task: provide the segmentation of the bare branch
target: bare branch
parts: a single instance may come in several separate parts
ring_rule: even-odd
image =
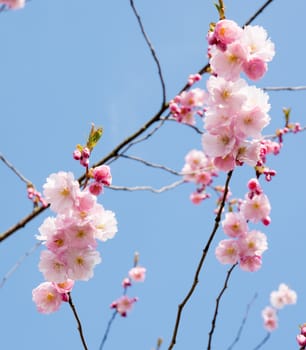
[[[68,301],[71,308],[74,316],[77,322],[79,334],[81,339],[84,350],[88,350],[88,349],[84,336],[81,323],[75,307],[72,300],[71,294],[70,292],[68,293],[69,297],[69,301]]]
[[[193,129],[199,134],[203,134],[203,131],[199,129],[199,128],[194,125],[191,125],[186,123],[182,123],[180,124],[188,127],[189,127]],[[176,122],[177,124],[177,120],[175,118],[169,117],[161,117],[160,120],[171,121]]]
[[[115,310],[110,319],[107,325],[107,327],[106,329],[100,345],[99,350],[103,350],[104,344],[105,344],[107,339],[112,325],[114,321],[117,314],[118,314],[117,310]]]
[[[160,63],[155,51],[145,31],[141,18],[136,9],[133,0],[130,0],[130,4],[134,13],[136,17],[143,36],[151,52],[153,58],[156,64],[158,69],[158,73],[162,87],[162,109],[166,104],[166,91],[165,84],[164,80]]]
[[[45,207],[41,206],[40,207],[36,207],[31,213],[22,219],[21,220],[6,231],[1,234],[0,237],[0,243],[11,235],[18,230],[22,228],[27,224],[33,219],[41,213],[46,209],[49,207]]]
[[[224,293],[227,288],[229,279],[234,269],[237,265],[237,263],[233,265],[232,266],[229,270],[228,270],[223,287],[220,292],[217,298],[216,299],[216,304],[214,314],[212,321],[212,324],[211,329],[209,333],[208,341],[207,350],[210,350],[211,348],[212,337],[216,326],[216,323],[218,312],[220,301]]]
[[[16,271],[21,265],[25,259],[35,252],[42,243],[41,241],[39,242],[38,242],[29,250],[22,256],[20,258],[14,265],[5,275],[0,283],[0,288],[2,288],[7,281]]]
[[[164,186],[158,189],[156,189],[150,186],[137,186],[133,187],[117,186],[112,185],[107,188],[109,188],[114,190],[129,191],[150,191],[154,193],[161,193],[172,189],[175,188],[184,183],[184,180],[180,180],[168,185]]]
[[[294,86],[292,87],[266,87],[262,89],[265,91],[299,91],[306,90],[306,86]]]
[[[21,174],[21,172],[16,169],[0,152],[0,160],[14,172],[20,179],[22,181],[28,185],[32,184],[32,182],[25,177],[25,176]]]
[[[222,200],[220,204],[218,212],[215,218],[215,223],[209,238],[202,252],[202,255],[198,264],[194,277],[193,282],[188,292],[182,302],[178,306],[178,310],[172,337],[168,350],[174,349],[173,348],[176,343],[176,339],[180,323],[181,317],[182,312],[185,306],[191,297],[199,281],[199,275],[201,271],[209,249],[213,239],[219,227],[220,222],[222,213],[226,200],[227,195],[229,190],[229,186],[231,178],[232,178],[233,170],[228,172],[226,181]]]
[[[272,3],[273,0],[269,0],[267,1],[251,16],[249,20],[245,22],[244,26],[246,26],[252,23],[265,9],[268,5]]]
[[[248,317],[249,311],[252,305],[256,299],[257,297],[257,292],[253,297],[252,299],[247,306],[245,314],[243,318],[240,326],[236,336],[233,342],[228,348],[227,350],[232,350],[237,343],[239,342],[240,338],[241,335],[244,327],[246,323]]]
[[[271,334],[272,333],[268,332],[265,337],[253,350],[257,350],[261,348],[269,339],[271,335]]]
[[[149,162],[141,158],[134,156],[127,155],[121,154],[120,153],[120,157],[137,161],[142,163],[147,166],[164,170],[174,175],[182,176],[180,175],[183,175],[179,172],[165,166],[158,164]]]

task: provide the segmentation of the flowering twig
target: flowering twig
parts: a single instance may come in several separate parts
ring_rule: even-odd
[[[253,297],[251,301],[249,303],[246,308],[246,311],[236,336],[234,340],[230,346],[229,346],[227,350],[232,350],[237,343],[239,342],[240,338],[241,335],[244,327],[246,323],[248,317],[249,311],[253,303],[257,297],[257,292]]]
[[[99,350],[102,350],[109,334],[111,327],[114,321],[117,314],[118,314],[117,310],[115,310],[112,315],[107,325],[107,327],[106,329],[100,345]]]
[[[19,259],[11,268],[5,275],[2,279],[0,283],[0,288],[2,288],[7,281],[16,270],[20,267],[24,260],[36,251],[38,247],[43,243],[41,242],[37,242],[31,249],[24,253],[24,255],[19,258]]]
[[[178,310],[174,327],[171,341],[168,350],[172,350],[176,343],[176,339],[180,323],[182,311],[194,292],[198,283],[199,279],[199,275],[201,271],[209,249],[213,239],[218,229],[221,218],[222,213],[226,200],[229,188],[230,181],[234,170],[228,172],[223,195],[222,200],[220,204],[218,212],[215,218],[215,223],[213,229],[207,242],[202,252],[202,255],[198,264],[194,277],[193,282],[188,292],[182,302],[178,306]]]
[[[120,154],[120,157],[137,161],[142,163],[147,166],[164,170],[174,175],[176,175],[181,176],[182,174],[181,173],[170,168],[160,164],[152,163],[141,158],[134,156],[122,154]]]
[[[161,193],[172,189],[175,188],[184,183],[184,180],[180,180],[168,185],[164,186],[160,188],[156,189],[150,186],[137,186],[133,187],[117,186],[113,185],[109,186],[109,188],[114,190],[129,191],[150,191],[154,193]]]
[[[160,63],[155,51],[150,41],[146,32],[145,31],[141,18],[136,9],[133,0],[130,0],[130,4],[134,13],[136,17],[143,36],[151,52],[153,58],[156,64],[158,69],[158,73],[162,87],[162,109],[166,104],[166,89],[164,80]]]
[[[69,299],[68,301],[73,313],[75,318],[77,322],[79,334],[82,342],[82,344],[85,350],[89,350],[88,349],[84,336],[81,323],[75,307],[72,300],[70,291],[68,294],[69,295]]]
[[[257,350],[261,348],[269,339],[271,335],[270,331],[269,333],[268,331],[266,335],[263,339],[253,350]]]
[[[211,329],[209,333],[208,341],[207,350],[210,350],[211,348],[212,337],[216,326],[216,320],[217,318],[220,301],[224,293],[227,288],[229,279],[234,269],[237,265],[237,263],[233,265],[232,266],[227,272],[227,273],[223,287],[220,292],[216,299],[216,304],[214,314],[212,321]]]

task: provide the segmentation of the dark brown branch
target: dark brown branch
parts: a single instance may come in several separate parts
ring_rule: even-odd
[[[81,323],[75,307],[72,300],[71,295],[71,293],[68,293],[69,297],[69,304],[72,310],[74,316],[77,322],[78,328],[79,333],[84,350],[88,350],[88,349],[84,336]]]
[[[178,306],[178,310],[172,336],[171,342],[168,349],[169,350],[173,349],[173,348],[176,343],[176,339],[179,328],[181,317],[182,311],[194,292],[199,281],[199,275],[201,271],[208,252],[213,239],[219,227],[220,222],[222,213],[226,200],[227,195],[229,190],[229,184],[234,170],[228,171],[228,173],[225,185],[223,197],[221,202],[219,208],[218,212],[215,218],[215,223],[209,238],[202,252],[202,255],[198,264],[194,277],[193,282],[188,292],[182,302]]]
[[[44,207],[40,206],[40,207],[35,208],[32,212],[21,220],[16,224],[11,227],[0,235],[0,242],[1,242],[10,236],[15,232],[24,227],[33,219],[44,211],[48,207]]]
[[[246,26],[252,23],[265,9],[268,5],[272,3],[273,0],[269,0],[265,2],[253,15],[254,16],[251,16],[249,20],[245,22],[244,26]]]
[[[162,88],[162,109],[166,104],[166,89],[164,80],[160,63],[153,46],[145,30],[140,16],[136,9],[135,5],[133,0],[130,0],[130,4],[134,13],[136,17],[143,36],[151,52],[153,58],[157,66],[159,76]]]
[[[219,308],[220,301],[224,293],[227,288],[229,279],[231,275],[232,272],[237,265],[237,263],[233,265],[232,266],[228,271],[227,274],[223,287],[220,292],[217,298],[216,299],[216,304],[214,314],[212,321],[212,324],[211,329],[209,333],[208,341],[207,350],[210,350],[211,348],[212,337],[216,326],[216,322]]]

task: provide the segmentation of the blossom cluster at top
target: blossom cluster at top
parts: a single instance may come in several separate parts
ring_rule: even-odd
[[[285,284],[281,283],[277,291],[272,291],[270,295],[270,305],[264,308],[262,312],[262,315],[264,323],[264,327],[270,332],[274,331],[278,326],[278,318],[277,314],[280,309],[287,305],[295,304],[297,300],[297,295],[295,291],[291,289]]]
[[[71,285],[70,281],[82,280],[87,282],[93,275],[93,270],[95,265],[101,262],[101,258],[97,249],[97,240],[104,241],[114,237],[117,231],[117,223],[114,213],[109,210],[105,210],[103,206],[97,202],[97,197],[86,187],[83,191],[71,172],[60,172],[49,175],[44,186],[44,198],[50,204],[50,208],[57,213],[56,217],[47,217],[39,228],[40,234],[37,238],[45,242],[46,250],[41,252],[39,267],[46,281],[33,291],[33,299],[37,306],[39,311],[47,313],[57,310],[59,306],[58,300],[67,299],[67,291],[61,286],[68,284],[70,292]],[[105,178],[110,181],[110,172],[101,170],[102,179],[96,175],[96,180],[101,182]]]
[[[241,28],[233,21],[224,19],[213,25],[207,37],[208,41],[208,54],[211,74],[206,84],[206,92],[200,88],[184,91],[173,99],[169,105],[172,115],[177,121],[194,125],[196,115],[203,115],[204,131],[202,138],[203,153],[211,159],[215,167],[222,171],[230,171],[237,165],[248,164],[254,167],[264,163],[265,141],[262,137],[262,131],[271,121],[268,113],[270,109],[269,98],[265,92],[257,87],[248,85],[247,81],[240,77],[243,72],[249,79],[257,80],[263,76],[267,70],[267,63],[274,57],[274,45],[268,37],[266,30],[259,26],[248,26]],[[189,78],[189,85],[196,83],[199,79],[196,75]]]
[[[251,179],[248,184],[249,191],[245,197],[245,199],[240,201],[237,212],[228,212],[222,222],[222,226],[225,234],[230,237],[229,239],[221,240],[218,245],[215,252],[217,259],[224,264],[234,264],[239,263],[240,268],[246,271],[256,271],[262,266],[262,255],[264,251],[268,249],[268,245],[266,235],[260,231],[256,230],[250,230],[248,226],[248,222],[256,223],[261,222],[265,225],[269,225],[270,221],[269,215],[271,208],[268,198],[264,193],[257,179]]]

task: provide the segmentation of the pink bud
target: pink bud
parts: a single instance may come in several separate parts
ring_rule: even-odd
[[[132,285],[130,279],[126,277],[126,278],[123,279],[122,283],[122,287],[125,288],[126,288]]]
[[[89,151],[88,147],[84,147],[82,151],[82,157],[87,158],[91,157],[90,156],[90,149]]]
[[[80,150],[79,149],[75,149],[77,150],[74,150],[73,154],[73,158],[76,160],[80,160],[82,155]]]
[[[301,346],[306,346],[306,337],[302,334],[298,334],[300,335],[297,335],[296,339],[300,347]]]
[[[112,181],[112,177],[111,174],[110,167],[106,165],[102,165],[93,169],[93,176],[96,182],[101,183],[109,187]]]
[[[264,225],[267,226],[271,223],[271,218],[268,216],[266,217],[261,220]]]
[[[92,183],[89,187],[89,189],[90,193],[96,196],[97,196],[101,193],[103,192],[103,185],[97,182]]]

